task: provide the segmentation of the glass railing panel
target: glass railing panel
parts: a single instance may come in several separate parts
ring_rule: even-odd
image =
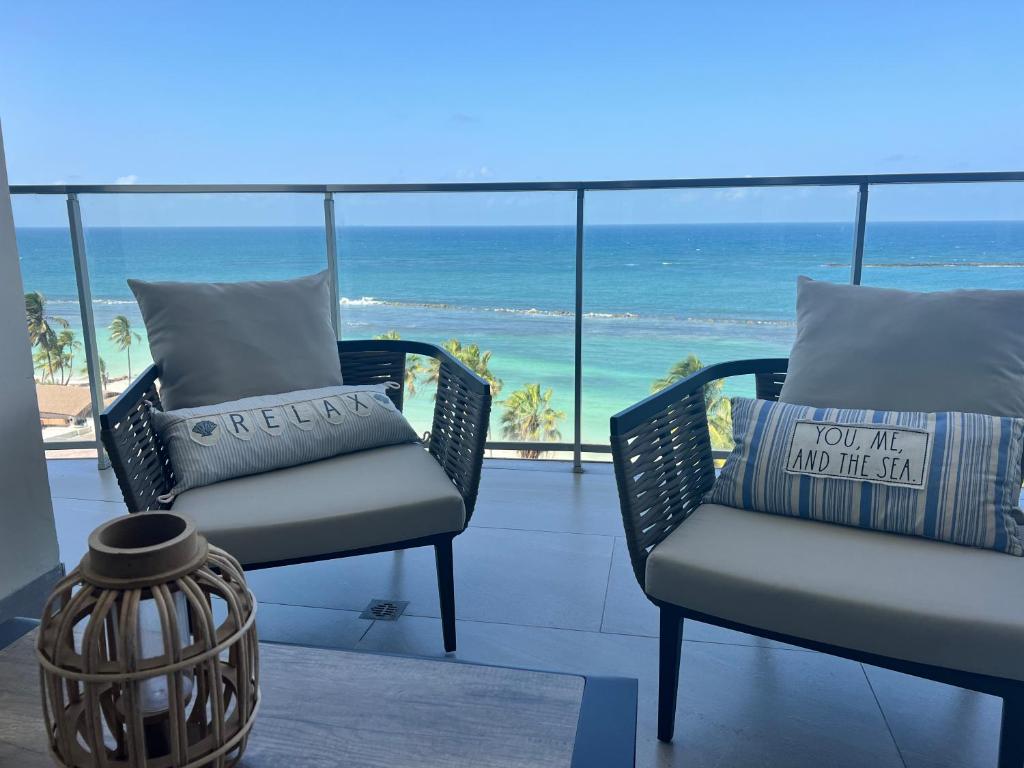
[[[879,186],[870,189],[862,284],[911,290],[949,290],[961,288],[1024,288],[1024,183],[1007,183]]]
[[[65,446],[81,442],[81,448],[49,452],[50,457],[95,456],[95,435],[81,317],[78,303],[75,270],[68,227],[66,200],[63,196],[45,195],[19,195],[12,198],[23,284],[26,295],[26,328],[31,344],[42,435],[45,443]]]
[[[495,397],[490,428],[490,441],[573,442],[573,400],[575,195],[571,193],[513,193],[336,195],[342,338],[368,338],[390,334],[401,338],[449,345],[479,373],[494,380]],[[416,395],[407,399],[406,412],[420,433],[429,429],[433,407],[430,361],[416,359]],[[488,455],[537,456],[525,450],[491,451]],[[564,458],[563,454],[544,451],[543,458]]]
[[[118,393],[152,361],[139,308],[127,284],[127,279],[191,281],[230,281],[284,279],[326,270],[323,206],[321,195],[237,194],[112,194],[80,196],[80,203],[89,269],[98,349],[105,372],[108,397]]]
[[[608,444],[608,417],[696,367],[739,358],[786,357],[794,337],[796,280],[799,275],[839,282],[849,281],[856,191],[849,188],[767,188],[759,189],[673,190],[642,192],[590,192],[586,198],[586,232],[583,409],[583,442]],[[754,396],[753,379],[728,380],[714,397]],[[725,418],[717,427],[716,448],[728,445],[729,426]],[[728,413],[724,405],[716,413]]]

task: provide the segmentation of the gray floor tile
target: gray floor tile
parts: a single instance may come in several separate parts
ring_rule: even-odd
[[[992,768],[996,765],[1001,704],[997,698],[913,677],[888,670],[865,665],[865,670],[908,768]]]
[[[64,460],[49,460],[47,464],[52,497],[90,499],[124,502],[113,470],[98,470],[96,459],[68,459]]]
[[[655,740],[656,681],[641,684],[640,719],[642,765],[763,767],[898,768],[903,764],[869,687],[861,684],[860,665],[820,654],[773,648],[685,642],[675,738],[673,745],[659,745]]]
[[[388,598],[409,601],[409,610],[414,613],[439,615],[432,549],[416,549],[254,571],[247,574],[250,587],[261,602],[347,610],[359,612],[373,598]]]
[[[358,612],[315,608],[307,608],[276,604],[260,603],[257,614],[257,628],[260,641],[308,645],[352,650],[374,622],[359,618]]]
[[[449,657],[453,660],[583,674],[639,676],[656,672],[657,643],[654,639],[619,635],[605,635],[601,633],[473,621],[457,621],[458,651]],[[440,619],[404,615],[397,622],[377,622],[358,644],[357,649],[430,657],[446,657],[441,641]]]
[[[834,766],[898,768],[902,763],[859,665],[825,656],[781,649],[695,643],[685,643],[675,744],[663,746],[656,741],[657,643],[653,638],[459,621],[459,651],[450,659],[585,674],[633,676],[639,680],[638,759],[639,766]],[[375,623],[356,649],[444,658],[438,619],[404,617],[392,624]]]
[[[575,474],[567,470],[560,472],[526,472],[489,466],[484,469],[477,508],[472,521],[474,526],[621,536],[623,532],[614,478],[608,473]]]
[[[530,472],[572,472],[572,465],[571,461],[555,460],[527,460],[511,458],[485,458],[484,465],[485,469],[490,467]],[[587,461],[583,463],[584,472],[581,474],[590,475],[606,474],[614,476],[613,466],[610,461]]]
[[[600,625],[613,540],[608,537],[477,528],[471,528],[455,540],[456,611],[459,618],[530,625],[597,630]],[[372,598],[389,598],[409,601],[408,614],[424,616],[440,616],[432,549],[423,548],[396,553],[385,553],[251,573],[250,583],[260,601],[359,610]]]
[[[614,543],[613,558],[601,631],[657,637],[659,632],[658,609],[645,596],[633,572],[625,539],[618,536]]]
[[[124,503],[89,499],[53,497],[53,509],[61,560],[69,570],[78,564],[88,547],[87,543],[89,534],[102,523],[112,518],[126,514]]]

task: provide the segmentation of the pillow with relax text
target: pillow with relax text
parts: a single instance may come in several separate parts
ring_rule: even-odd
[[[944,412],[928,413],[818,408],[734,397],[732,407],[735,446],[704,502],[922,537],[1024,555],[1024,515],[1018,507],[1024,447],[1024,418],[997,417],[973,413]]]
[[[152,408],[150,414],[155,428],[167,450],[175,480],[173,488],[158,500],[168,503],[187,490],[233,478],[307,463],[361,450],[417,441],[417,434],[388,396],[384,384],[330,387],[243,399],[214,405],[169,411]]]

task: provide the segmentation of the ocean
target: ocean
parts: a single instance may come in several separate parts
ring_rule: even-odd
[[[593,226],[585,229],[583,352],[583,441],[607,443],[609,416],[650,393],[651,384],[679,359],[695,353],[705,364],[744,357],[785,356],[793,340],[796,276],[848,282],[853,226],[847,223]],[[338,230],[342,338],[365,338],[393,330],[405,338],[439,343],[452,338],[492,351],[491,371],[503,381],[502,396],[530,382],[552,390],[554,406],[563,411],[562,438],[571,441],[573,417],[574,228],[561,226],[453,227],[346,227]],[[127,356],[112,345],[107,328],[115,315],[125,314],[144,338],[132,355],[133,374],[150,361],[142,321],[125,279],[221,281],[286,278],[318,271],[325,267],[324,233],[317,227],[87,228],[86,242],[100,352],[112,377],[127,375]],[[863,284],[919,290],[962,288],[1024,288],[1024,222],[869,223]],[[43,293],[49,313],[63,317],[81,334],[69,234],[62,228],[19,228],[17,232],[25,290]],[[426,391],[408,400],[408,414],[419,430],[428,427],[432,403]],[[730,382],[728,394],[752,394],[753,382]],[[491,436],[499,440],[501,405],[495,405]]]

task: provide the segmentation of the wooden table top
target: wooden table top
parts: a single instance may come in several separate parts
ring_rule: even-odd
[[[241,765],[247,768],[345,766],[444,766],[448,768],[564,767],[581,764],[574,753],[579,729],[601,738],[601,717],[608,718],[608,711],[585,727],[581,713],[586,677],[377,654],[262,643],[260,660],[262,704]],[[33,768],[51,767],[41,715],[38,669],[34,654],[35,629],[0,651],[0,764]],[[620,681],[617,696],[625,706],[615,705],[615,721],[631,711],[635,723],[635,681]],[[597,712],[593,704],[584,709]]]

